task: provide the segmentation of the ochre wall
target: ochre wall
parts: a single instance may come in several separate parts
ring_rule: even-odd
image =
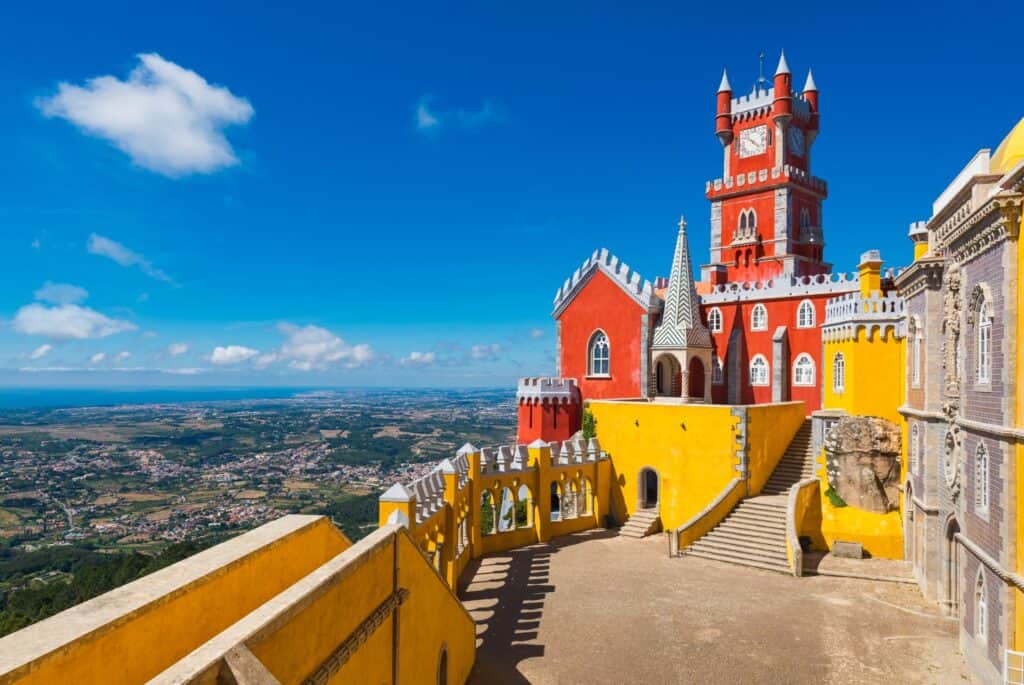
[[[895,339],[891,331],[883,335],[877,332],[869,338],[864,328],[859,328],[855,339],[825,343],[824,409],[841,409],[852,415],[882,417],[902,426],[903,418],[897,410],[902,404],[904,383],[898,382],[905,377],[905,339]],[[845,369],[844,387],[841,393],[834,392],[833,362],[835,354],[840,352],[844,355]]]
[[[750,496],[758,494],[771,475],[795,435],[805,420],[805,406],[801,401],[768,405],[761,405],[746,407],[749,481],[748,487]]]
[[[148,605],[76,640],[73,647],[55,651],[23,667],[0,676],[0,683],[42,684],[71,683],[78,685],[144,682],[174,663],[193,649],[351,545],[346,537],[323,518],[283,538],[276,539],[252,553],[226,566],[221,566],[179,591],[158,597]],[[46,620],[66,624],[70,613],[87,609],[87,605],[81,605]],[[199,555],[214,555],[237,541],[229,541]],[[135,581],[141,587],[153,582],[155,575]],[[174,566],[156,573],[173,576]],[[33,627],[45,631],[45,622]],[[117,593],[131,586],[113,591]]]
[[[641,396],[642,382],[640,370],[641,344],[641,318],[646,315],[642,307],[601,271],[597,271],[559,317],[561,335],[560,346],[561,352],[560,373],[563,378],[576,378],[584,399],[612,398],[631,398]],[[588,378],[588,344],[596,329],[604,330],[610,345],[610,378]]]

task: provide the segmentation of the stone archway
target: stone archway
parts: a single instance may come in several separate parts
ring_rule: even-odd
[[[673,354],[662,354],[655,360],[655,396],[670,397],[681,397],[682,393],[681,382],[681,366]]]
[[[700,358],[695,356],[690,359],[688,370],[688,396],[691,400],[695,399],[703,401],[705,397],[705,370],[704,365]]]

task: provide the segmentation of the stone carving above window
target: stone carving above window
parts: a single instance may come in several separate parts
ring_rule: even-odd
[[[944,282],[943,317],[942,327],[943,335],[943,359],[945,383],[945,395],[950,398],[958,398],[960,393],[961,360],[960,343],[962,304],[962,285],[960,269],[952,264],[946,271]]]

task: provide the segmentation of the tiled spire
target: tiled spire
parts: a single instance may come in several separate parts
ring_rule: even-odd
[[[700,313],[700,302],[693,279],[690,256],[687,239],[685,218],[680,217],[679,230],[662,320],[654,332],[653,348],[711,347],[710,333],[701,320]]]

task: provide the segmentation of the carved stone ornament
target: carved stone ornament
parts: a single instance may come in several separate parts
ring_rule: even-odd
[[[960,492],[960,480],[959,476],[962,448],[962,438],[959,427],[954,425],[947,431],[944,443],[943,466],[943,473],[945,481],[951,492],[951,497],[956,500]]]
[[[961,363],[959,348],[961,325],[962,299],[962,284],[960,270],[957,266],[951,265],[946,271],[944,282],[943,319],[942,323],[943,339],[943,357],[945,388],[945,394],[950,397],[958,397],[960,393],[960,369]]]

